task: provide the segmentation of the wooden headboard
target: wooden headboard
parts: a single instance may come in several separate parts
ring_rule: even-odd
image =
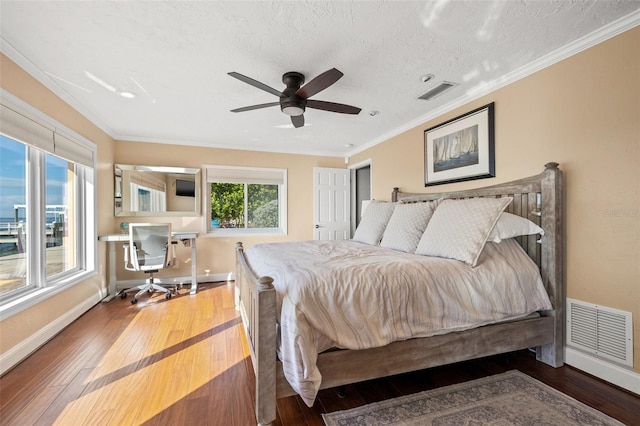
[[[394,188],[391,201],[417,202],[441,199],[460,199],[478,197],[512,197],[513,201],[505,211],[528,219],[539,225],[546,233],[539,241],[536,235],[516,238],[520,244],[539,267],[543,282],[551,300],[554,311],[547,314],[556,316],[556,338],[564,343],[564,316],[565,294],[564,271],[564,245],[563,176],[557,162],[546,163],[544,172],[537,175],[487,187],[451,192],[422,194],[401,192],[398,188]],[[562,357],[562,351],[556,351],[555,357]]]

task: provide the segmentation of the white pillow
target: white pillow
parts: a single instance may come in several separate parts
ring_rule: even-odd
[[[464,262],[474,267],[485,245],[489,235],[502,212],[512,200],[511,196],[500,198],[476,198],[457,200],[445,200],[440,203],[429,222],[416,250],[417,254],[456,259]]]
[[[508,213],[509,212],[503,212],[500,216],[495,226],[489,236],[488,240],[499,244],[502,240],[520,236],[537,234],[544,235],[544,230],[533,222],[523,217]]]
[[[379,244],[385,229],[395,207],[395,203],[383,202],[373,200],[369,203],[353,236],[353,240],[371,245],[375,245]]]
[[[437,206],[437,201],[429,201],[431,202],[401,203],[396,206],[384,232],[380,246],[411,253],[415,252],[419,241],[425,229]]]

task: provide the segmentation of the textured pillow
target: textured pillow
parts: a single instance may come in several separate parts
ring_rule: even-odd
[[[425,229],[437,206],[437,201],[432,201],[428,202],[408,203],[407,204],[401,203],[396,206],[384,232],[380,246],[411,253],[415,252],[419,241]]]
[[[372,245],[377,245],[380,241],[389,220],[395,208],[395,203],[382,202],[378,201],[371,201],[366,209],[356,230],[352,240]]]
[[[416,250],[417,254],[456,259],[475,267],[490,233],[502,212],[512,200],[511,196],[500,198],[477,198],[457,200],[445,200],[440,203],[429,222]]]
[[[493,242],[498,243],[505,239],[512,238],[520,236],[537,234],[544,235],[544,230],[533,222],[523,217],[505,212],[503,212],[500,216],[495,226],[489,236],[488,240]]]

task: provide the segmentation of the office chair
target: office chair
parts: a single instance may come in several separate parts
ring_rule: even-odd
[[[131,300],[131,304],[137,304],[139,296],[146,292],[152,293],[154,291],[164,292],[166,299],[170,299],[172,295],[170,290],[156,283],[153,275],[161,269],[171,266],[176,263],[173,254],[171,235],[171,224],[167,223],[156,224],[150,223],[130,223],[129,228],[129,242],[124,245],[124,268],[131,271],[142,271],[150,275],[144,284],[125,290],[121,293],[121,298],[126,298],[127,293],[137,292]]]

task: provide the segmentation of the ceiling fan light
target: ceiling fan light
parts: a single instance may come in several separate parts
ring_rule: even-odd
[[[282,112],[290,116],[299,116],[303,114],[305,110],[297,106],[286,106],[282,108]]]

